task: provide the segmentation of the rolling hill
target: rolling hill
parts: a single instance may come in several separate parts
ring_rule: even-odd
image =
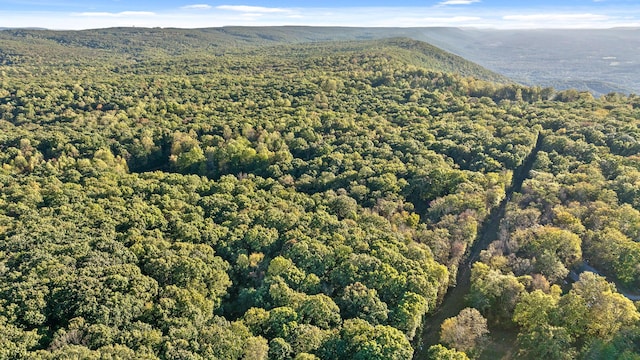
[[[591,91],[595,96],[611,92],[640,93],[640,64],[637,60],[637,55],[640,51],[640,29],[628,28],[597,30],[492,30],[445,28],[352,28],[287,26],[283,27],[228,27],[191,30],[179,29],[155,29],[121,28],[79,31],[47,31],[23,29],[8,29],[0,33],[0,38],[7,40],[14,38],[34,38],[56,42],[60,44],[122,52],[139,56],[145,51],[152,50],[171,55],[200,50],[217,54],[248,46],[265,46],[278,44],[333,41],[369,40],[404,37],[426,42],[476,63],[522,84],[556,88],[560,90],[571,88]]]

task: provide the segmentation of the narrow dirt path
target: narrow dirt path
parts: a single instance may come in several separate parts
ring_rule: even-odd
[[[439,307],[424,320],[424,325],[419,344],[416,349],[413,359],[425,359],[428,348],[438,343],[441,323],[448,318],[455,316],[466,306],[465,297],[470,292],[470,280],[472,264],[477,261],[482,250],[486,249],[490,243],[497,239],[501,219],[504,217],[506,206],[514,192],[520,192],[523,182],[527,179],[543,140],[543,136],[539,135],[535,146],[522,165],[515,170],[511,184],[507,190],[506,195],[498,207],[493,209],[478,232],[477,239],[469,251],[465,260],[460,264],[455,287],[450,288]]]

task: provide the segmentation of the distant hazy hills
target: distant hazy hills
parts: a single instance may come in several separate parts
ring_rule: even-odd
[[[0,33],[0,39],[29,41],[44,45],[40,40],[70,46],[106,50],[142,56],[148,53],[174,55],[200,51],[223,53],[252,46],[331,41],[370,40],[397,37],[405,37],[426,42],[469,60],[521,83],[529,85],[551,86],[557,89],[576,88],[599,94],[611,92],[640,93],[640,28],[626,28],[599,30],[491,30],[444,28],[352,28],[287,26],[283,27],[230,27],[199,29],[118,28],[80,31],[48,31],[28,29],[6,29]]]
[[[513,79],[518,82],[530,85],[552,86],[558,89],[573,88],[589,90],[597,94],[607,93],[613,91],[640,93],[640,28],[625,28],[598,30],[475,30],[447,28],[445,29],[423,29],[423,34],[415,37],[459,55]]]

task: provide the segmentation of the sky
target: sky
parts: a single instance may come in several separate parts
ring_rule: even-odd
[[[502,0],[366,0],[311,0],[303,1],[281,0],[264,1],[256,0],[181,0],[177,1],[155,0],[0,0],[0,27],[39,27],[53,29],[86,29],[122,26],[198,28],[234,25],[257,26],[287,25],[381,27],[419,27],[442,26],[507,29],[536,28],[589,28],[640,27],[640,0],[542,0],[538,1]]]

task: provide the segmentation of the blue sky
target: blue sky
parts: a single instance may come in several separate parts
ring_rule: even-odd
[[[188,1],[112,0],[0,0],[0,27],[42,27],[54,29],[80,29],[119,26],[196,28],[232,25],[306,25],[329,26],[446,26],[488,28],[604,28],[622,26],[640,27],[640,0],[543,0],[539,1],[469,0],[402,0],[390,1],[374,0],[362,1],[315,0],[301,1],[283,0],[267,1],[245,0]]]

